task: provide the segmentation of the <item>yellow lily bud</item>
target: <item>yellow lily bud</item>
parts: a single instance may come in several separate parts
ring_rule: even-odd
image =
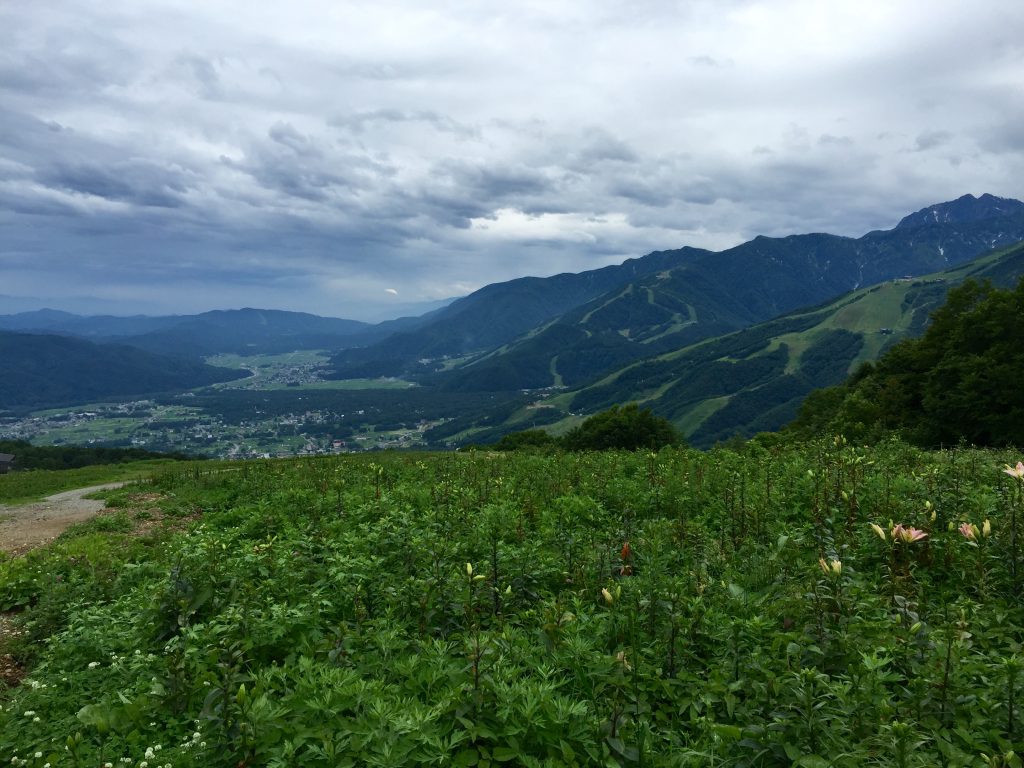
[[[986,538],[990,536],[991,532],[991,524],[989,520],[985,519],[983,523],[982,530],[982,535]]]
[[[609,605],[613,604],[614,600],[613,596],[607,588],[601,588],[601,594],[606,603]]]
[[[466,570],[467,577],[472,577],[473,573],[473,568],[472,564],[467,562],[465,568],[465,572]]]

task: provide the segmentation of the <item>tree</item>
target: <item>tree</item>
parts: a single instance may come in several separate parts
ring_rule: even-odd
[[[531,429],[505,435],[496,443],[492,447],[497,450],[504,451],[531,449],[545,449],[557,446],[557,441],[553,436],[541,429]]]
[[[570,450],[603,450],[612,449],[635,450],[645,449],[654,450],[662,447],[682,444],[682,439],[670,422],[646,409],[641,410],[635,403],[622,406],[614,406],[587,419],[563,437],[563,446]]]

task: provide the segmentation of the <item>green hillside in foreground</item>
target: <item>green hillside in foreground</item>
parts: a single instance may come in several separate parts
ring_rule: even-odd
[[[892,281],[849,293],[830,303],[790,314],[745,330],[699,343],[624,367],[586,388],[545,401],[546,423],[556,422],[558,413],[594,413],[620,403],[637,402],[674,422],[694,446],[705,447],[737,435],[750,436],[758,432],[777,430],[795,417],[801,401],[811,390],[840,383],[863,362],[874,360],[895,341],[922,333],[930,312],[941,304],[949,288],[969,278],[988,279],[997,285],[1008,286],[1024,273],[1024,244],[1015,245],[962,266],[916,279]],[[520,410],[509,422],[511,428],[525,428],[535,413]]]
[[[170,467],[145,485],[118,493],[113,510],[27,557],[0,561],[0,612],[0,657],[0,763],[34,768],[142,764],[187,768],[389,766],[621,767],[900,768],[1019,768],[1024,739],[1021,581],[1024,481],[1003,471],[1018,455],[976,450],[925,452],[892,441],[867,449],[832,440],[727,450],[570,454],[400,454]]]

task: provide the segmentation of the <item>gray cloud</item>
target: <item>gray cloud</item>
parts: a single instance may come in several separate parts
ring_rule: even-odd
[[[1024,24],[1013,0],[994,0],[982,15],[951,1],[892,3],[839,1],[818,14],[806,14],[806,0],[783,0],[771,8],[743,0],[678,4],[608,0],[523,6],[513,14],[443,0],[430,6],[395,0],[360,6],[315,0],[296,9],[219,0],[182,8],[142,0],[133,7],[59,0],[52,3],[0,5],[0,271],[5,295],[80,301],[87,292],[117,311],[182,311],[257,304],[351,316],[379,313],[391,287],[406,301],[436,300],[515,276],[592,268],[654,250],[688,245],[722,248],[758,234],[828,231],[852,235],[892,225],[911,210],[972,191],[1021,198]]]

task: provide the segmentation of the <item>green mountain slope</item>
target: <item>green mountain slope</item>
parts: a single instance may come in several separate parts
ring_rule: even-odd
[[[997,246],[1024,239],[1024,203],[989,196],[969,197],[930,207],[905,218],[896,228],[855,239],[825,234],[796,235],[784,238],[761,237],[720,253],[692,253],[674,266],[638,277],[499,348],[460,363],[434,379],[442,387],[464,391],[582,385],[616,367],[746,327],[803,307],[824,302],[855,288],[906,275],[920,275],[962,263]]]
[[[0,410],[24,407],[52,406],[88,402],[105,398],[181,390],[239,378],[246,373],[155,355],[129,346],[96,344],[84,340],[60,336],[0,331],[0,360],[3,364],[0,379]]]
[[[795,312],[762,324],[625,366],[591,385],[548,401],[565,413],[593,413],[623,402],[638,402],[674,422],[695,446],[704,447],[738,434],[744,436],[781,427],[794,417],[801,401],[813,389],[841,382],[863,362],[876,359],[896,340],[921,334],[927,322],[929,312],[941,304],[949,288],[969,278],[988,279],[997,285],[1012,285],[1024,272],[1024,242],[949,270],[913,279],[899,279],[849,293],[826,304]],[[523,412],[510,419],[510,425],[524,419]]]
[[[489,285],[435,312],[428,323],[407,332],[400,332],[368,347],[345,349],[332,360],[336,378],[408,374],[412,372],[427,373],[444,366],[447,359],[490,350],[531,332],[574,308],[640,277],[667,269],[691,258],[709,253],[700,249],[683,248],[677,250],[655,252],[641,258],[630,259],[621,264],[575,274],[567,273],[545,278],[529,277]]]

